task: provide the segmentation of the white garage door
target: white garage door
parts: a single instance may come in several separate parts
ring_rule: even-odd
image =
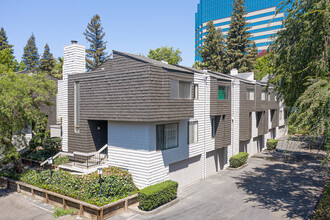
[[[173,163],[169,165],[169,177],[170,179],[179,183],[179,188],[186,186],[201,179],[201,155],[199,155],[179,162]]]
[[[209,176],[218,172],[223,169],[223,168],[226,163],[227,148],[223,148],[208,152],[207,151],[206,158],[206,176]]]

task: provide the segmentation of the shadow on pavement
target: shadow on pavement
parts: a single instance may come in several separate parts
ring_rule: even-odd
[[[0,197],[5,197],[9,195],[12,191],[9,190],[4,188],[0,188]]]
[[[245,191],[249,196],[244,202],[258,202],[260,206],[274,212],[279,211],[284,211],[288,214],[282,217],[291,218],[301,218],[305,219],[309,217],[310,213],[314,206],[321,192],[321,188],[324,184],[325,178],[325,174],[320,166],[320,161],[314,159],[314,155],[310,155],[305,157],[301,157],[300,163],[279,163],[267,164],[262,167],[256,167],[251,171],[243,172],[241,176],[235,177],[236,181],[237,187]]]

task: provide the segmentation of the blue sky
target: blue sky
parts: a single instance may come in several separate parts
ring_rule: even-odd
[[[14,54],[17,59],[21,60],[23,49],[32,33],[35,35],[39,54],[42,55],[46,43],[48,43],[52,52],[55,57],[62,56],[63,46],[71,44],[71,40],[78,40],[78,43],[89,47],[83,34],[93,15],[98,14],[100,15],[103,27],[106,34],[105,40],[108,41],[107,48],[108,51],[117,50],[137,54],[141,53],[147,55],[149,50],[164,46],[172,46],[181,50],[183,60],[180,64],[188,66],[192,65],[194,61],[194,38],[195,14],[199,0],[104,0],[29,0],[25,1],[11,0],[0,0],[1,9],[0,18],[0,26],[4,27],[8,37],[9,43],[14,45]]]

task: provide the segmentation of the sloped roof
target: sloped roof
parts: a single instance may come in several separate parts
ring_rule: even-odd
[[[164,68],[170,70],[185,72],[190,73],[194,73],[191,71],[186,69],[179,66],[171,65],[167,63],[160,61],[155,60],[144,56],[131,54],[129,53],[117,51],[114,50],[113,53],[116,54],[127,56],[144,62],[149,63],[156,66]]]

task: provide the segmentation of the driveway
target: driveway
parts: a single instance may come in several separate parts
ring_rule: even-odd
[[[196,219],[254,219],[270,220],[273,219],[305,219],[310,218],[311,213],[318,199],[326,180],[325,173],[319,164],[321,157],[310,150],[302,149],[295,144],[295,150],[289,149],[280,149],[275,152],[263,152],[256,155],[257,158],[250,158],[248,161],[248,166],[240,170],[236,171],[223,170],[203,181],[198,182],[179,191],[178,196],[180,199],[179,203],[153,216],[143,216],[128,212],[116,216],[110,219],[116,220],[129,219],[129,220],[150,219],[187,219],[191,220]]]
[[[52,216],[53,212],[53,207],[50,205],[44,204],[41,202],[33,199],[29,197],[16,192],[10,191],[6,189],[0,188],[0,220],[55,220]],[[63,216],[57,220],[72,220],[77,219],[77,217],[71,216]]]

